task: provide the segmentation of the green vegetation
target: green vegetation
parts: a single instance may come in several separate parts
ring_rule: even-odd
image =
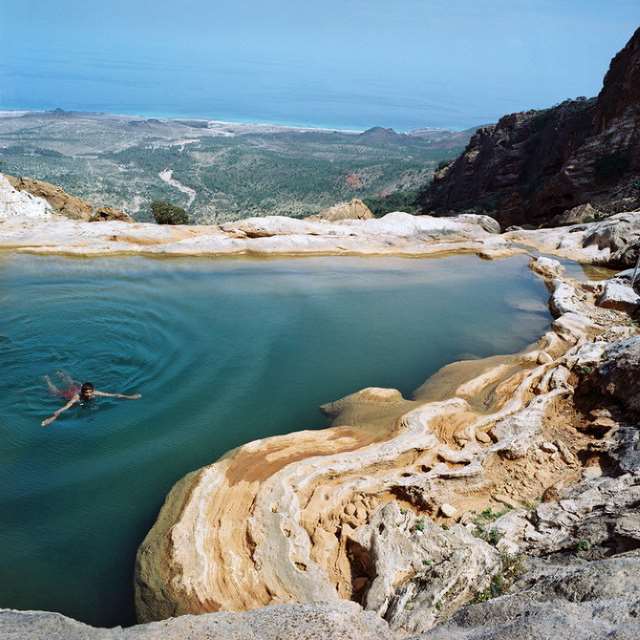
[[[377,216],[396,210],[416,212],[416,192],[429,182],[438,162],[456,157],[466,145],[469,135],[442,131],[436,139],[407,135],[376,136],[326,131],[302,131],[245,125],[231,125],[218,129],[209,127],[206,122],[185,120],[130,119],[105,116],[62,113],[53,118],[42,114],[0,119],[0,162],[7,173],[30,176],[59,185],[68,192],[91,201],[126,210],[138,220],[151,220],[150,206],[153,201],[163,201],[187,208],[193,222],[219,222],[259,215],[308,216],[336,203],[357,197],[363,199]],[[173,180],[188,188],[182,191],[159,176],[167,169],[172,170]],[[195,199],[189,198],[189,189],[195,190]]]
[[[484,590],[478,593],[473,602],[478,603],[486,601],[500,596],[506,593],[513,584],[525,571],[524,558],[522,555],[501,554],[501,570],[492,577],[489,586]]]
[[[489,523],[493,522],[510,511],[510,507],[500,511],[493,511],[491,507],[488,507],[481,512],[474,518],[473,522],[478,526],[483,526]]]
[[[483,540],[495,547],[502,537],[503,535],[497,529],[487,526],[509,511],[509,507],[502,511],[498,511],[494,512],[491,508],[487,508],[475,517],[473,521],[476,526],[473,532],[474,536]]]
[[[414,213],[418,211],[417,197],[418,191],[398,191],[386,196],[373,196],[364,198],[365,203],[376,217],[381,217],[389,212],[400,211],[410,213]]]
[[[483,540],[492,546],[496,546],[500,540],[504,535],[494,528],[476,527],[473,532],[474,536]]]
[[[591,544],[589,540],[585,539],[581,539],[577,542],[576,546],[576,550],[581,552],[585,552],[590,550],[591,548]]]
[[[186,211],[182,208],[163,201],[154,201],[151,205],[151,209],[153,217],[157,224],[177,225],[189,223],[189,217]]]
[[[580,364],[573,369],[577,374],[582,377],[586,377],[592,374],[594,370],[594,367],[590,365]]]
[[[425,522],[423,518],[418,518],[420,519],[417,519],[414,525],[414,531],[420,531],[420,532],[424,531],[425,527]]]

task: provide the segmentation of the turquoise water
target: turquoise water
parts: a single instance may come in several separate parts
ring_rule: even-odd
[[[490,263],[468,255],[428,260],[329,258],[270,260],[154,260],[139,258],[76,260],[50,257],[0,256],[0,513],[0,607],[55,610],[91,623],[108,626],[133,622],[132,573],[136,548],[153,522],[166,492],[183,474],[212,461],[232,447],[258,437],[326,424],[317,406],[366,386],[394,386],[408,394],[439,367],[456,359],[516,351],[533,341],[549,323],[544,285],[528,271],[526,256]],[[141,401],[100,400],[68,412],[46,430],[39,422],[61,404],[48,393],[42,377],[62,369],[105,390],[143,394]]]

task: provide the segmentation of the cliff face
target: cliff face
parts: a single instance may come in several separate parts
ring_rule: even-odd
[[[423,212],[445,213],[475,208],[482,209],[497,218],[503,225],[518,224],[545,225],[558,223],[561,214],[571,208],[589,202],[602,212],[609,213],[632,209],[640,205],[640,45],[639,28],[623,50],[615,56],[605,77],[603,87],[597,98],[570,100],[550,109],[512,114],[503,117],[497,124],[479,129],[461,156],[435,174],[433,182],[420,196],[419,203]]]
[[[98,221],[114,220],[132,222],[131,217],[123,211],[106,206],[96,207],[82,199],[67,193],[60,187],[47,182],[26,177],[16,177],[8,175],[4,175],[10,186],[17,192],[29,194],[35,198],[43,200],[49,205],[51,212],[59,214],[73,220],[89,221],[94,222]],[[2,187],[3,193],[7,187]]]

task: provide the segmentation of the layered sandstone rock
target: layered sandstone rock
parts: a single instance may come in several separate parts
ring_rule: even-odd
[[[499,237],[485,232],[485,221],[482,217],[453,220],[410,215],[402,212],[391,213],[379,219],[329,221],[325,220],[301,220],[278,216],[246,219],[220,226],[159,225],[147,223],[127,223],[118,213],[106,208],[99,208],[91,214],[91,221],[100,220],[102,224],[93,224],[52,214],[54,210],[45,199],[15,190],[0,174],[0,247],[35,253],[59,253],[75,255],[93,255],[142,254],[175,256],[252,254],[257,255],[309,255],[335,254],[356,255],[400,255],[415,256],[454,252],[477,252],[489,257],[512,254],[515,250]]]
[[[493,575],[501,571],[502,559],[495,551],[492,530],[479,527],[473,515],[527,504],[553,488],[570,486],[581,480],[584,468],[578,453],[589,448],[597,436],[584,427],[573,406],[573,385],[584,369],[600,359],[608,342],[634,333],[624,313],[595,306],[599,283],[580,284],[564,275],[558,262],[542,258],[534,269],[548,278],[556,321],[536,346],[522,354],[449,365],[416,392],[414,399],[404,399],[397,390],[367,389],[324,407],[334,426],[321,431],[301,432],[249,443],[213,464],[183,478],[169,494],[156,523],[139,549],[136,567],[136,606],[141,621],[216,610],[247,610],[275,603],[356,600],[388,621],[391,628],[405,634],[423,632],[486,589]]]
[[[633,35],[624,49],[614,57],[597,99],[570,100],[550,109],[506,115],[495,125],[479,129],[459,159],[435,173],[433,182],[422,194],[420,202],[423,211],[444,213],[469,209],[483,210],[495,216],[503,226],[515,224],[542,224],[572,222],[576,206],[588,203],[608,214],[640,206],[640,94],[640,28]],[[580,215],[590,215],[588,211],[580,211]]]

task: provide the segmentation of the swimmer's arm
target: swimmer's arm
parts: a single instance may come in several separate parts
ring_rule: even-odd
[[[42,421],[41,426],[46,427],[57,419],[62,413],[70,408],[79,401],[79,396],[75,395],[67,404],[62,407],[55,412],[48,418]]]
[[[125,395],[127,394],[114,393],[99,391],[94,391],[94,395],[98,397],[111,397],[115,398],[124,399],[136,400],[141,398],[141,394]]]

